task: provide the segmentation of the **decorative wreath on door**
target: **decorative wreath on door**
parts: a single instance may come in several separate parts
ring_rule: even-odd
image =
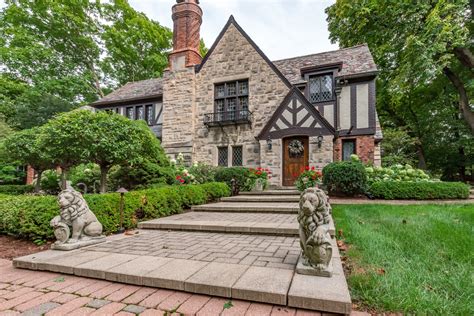
[[[299,140],[291,140],[288,146],[289,152],[292,156],[297,156],[301,155],[304,151],[304,147],[303,143]]]

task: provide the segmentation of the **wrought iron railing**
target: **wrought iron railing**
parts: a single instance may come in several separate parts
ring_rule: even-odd
[[[235,124],[252,124],[253,115],[251,111],[245,110],[233,110],[235,111],[216,112],[212,113],[208,113],[204,115],[204,124],[207,126],[217,126]]]

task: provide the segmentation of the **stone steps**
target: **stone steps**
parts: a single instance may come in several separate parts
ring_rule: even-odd
[[[262,202],[266,203],[271,202],[299,202],[300,196],[298,195],[280,195],[282,196],[274,195],[240,195],[236,196],[221,198],[220,201],[223,202]]]
[[[240,191],[239,195],[259,195],[263,196],[268,195],[300,195],[300,192],[297,190],[286,190],[281,189],[281,190],[272,189],[272,190],[259,191],[241,192]]]
[[[266,214],[258,213],[204,212],[190,212],[138,223],[139,229],[170,230],[177,231],[181,230],[186,231],[216,232],[262,234],[278,236],[298,236],[299,233],[298,228],[299,227],[296,216],[292,214]],[[329,227],[329,232],[333,238],[336,232],[332,218]]]
[[[194,206],[192,206],[191,211],[208,212],[236,212],[243,213],[247,212],[256,213],[264,213],[287,214],[295,214],[295,217],[298,210],[298,203],[270,203],[248,202],[241,203],[229,202],[220,202],[216,203]]]

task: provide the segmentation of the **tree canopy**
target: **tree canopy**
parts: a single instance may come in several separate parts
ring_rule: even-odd
[[[17,104],[21,107],[46,100],[71,104],[65,108],[71,109],[76,105],[93,101],[126,82],[159,77],[166,66],[167,54],[171,46],[172,34],[170,30],[133,9],[126,0],[116,0],[107,2],[86,0],[80,1],[52,1],[6,0],[6,6],[0,12],[0,66],[3,72],[0,78],[0,112],[4,114],[9,124],[25,128],[31,127],[9,119],[16,116]],[[43,115],[46,120],[56,113],[37,113]]]
[[[474,130],[474,109],[471,102],[474,91],[473,25],[472,12],[468,0],[451,1],[445,0],[421,1],[339,0],[334,4],[326,9],[331,40],[343,47],[367,43],[380,71],[377,83],[377,107],[383,127],[399,128],[405,130],[413,141],[420,167],[428,168],[441,173],[448,178],[459,176],[463,178],[467,168],[474,164],[473,134]]]

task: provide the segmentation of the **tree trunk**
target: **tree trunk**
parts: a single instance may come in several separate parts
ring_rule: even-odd
[[[460,79],[452,70],[447,67],[446,66],[443,70],[444,73],[452,83],[457,90],[459,95],[459,111],[471,130],[474,135],[474,112],[470,108],[469,104],[469,100],[466,89]]]
[[[474,68],[474,56],[468,48],[464,47],[457,47],[455,48],[454,49],[454,53],[457,58],[461,63],[464,66],[472,71]]]
[[[63,190],[67,189],[67,169],[65,168],[61,168],[61,190]]]
[[[107,175],[109,168],[108,166],[100,166],[101,175],[100,184],[100,193],[106,193],[107,189]]]
[[[421,169],[426,170],[427,164],[426,166],[426,161],[424,151],[422,146],[420,142],[419,144],[419,139],[418,141],[415,145],[418,158],[418,168]]]
[[[41,188],[41,179],[43,171],[44,170],[36,170],[37,172],[37,179],[35,185],[34,191],[35,193],[39,193],[39,192]]]

